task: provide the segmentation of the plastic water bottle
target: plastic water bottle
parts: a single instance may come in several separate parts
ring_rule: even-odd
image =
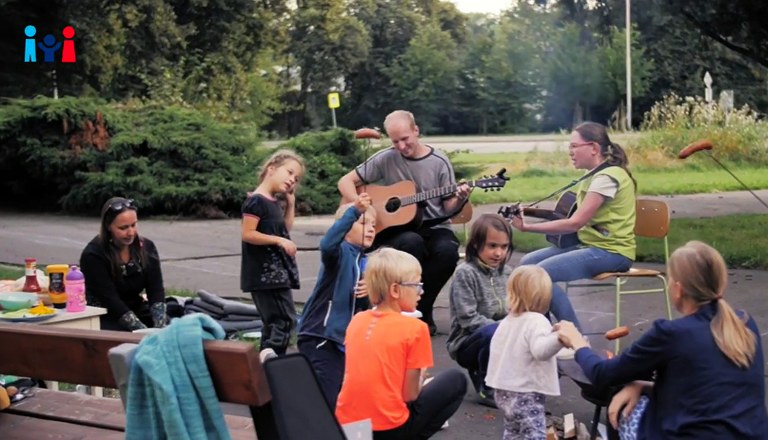
[[[65,290],[67,298],[67,303],[66,310],[69,312],[81,312],[86,309],[85,286],[85,278],[83,273],[79,269],[77,265],[71,265],[68,273],[65,278]]]

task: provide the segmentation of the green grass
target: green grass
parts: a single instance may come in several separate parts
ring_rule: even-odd
[[[768,229],[768,215],[750,214],[752,215],[736,215],[697,219],[673,219],[670,228],[669,239],[670,251],[692,240],[704,241],[719,250],[731,268],[768,269],[768,237],[765,233]],[[639,260],[663,262],[663,244],[660,240],[638,239]]]
[[[765,233],[768,228],[768,215],[732,215],[718,217],[695,219],[672,219],[668,238],[669,242],[670,252],[691,240],[698,240],[708,243],[720,251],[730,268],[751,269],[768,269],[768,237]],[[664,263],[664,248],[662,240],[643,238],[637,238],[637,261],[647,262]],[[514,230],[515,251],[526,253],[550,245],[543,234],[522,232]],[[457,233],[462,244],[466,244],[466,238],[463,231]]]
[[[453,156],[452,161],[457,168],[474,177],[494,174],[502,167],[506,168],[509,181],[501,191],[474,191],[471,198],[474,204],[531,202],[539,199],[582,175],[584,171],[574,170],[565,149],[556,152],[500,153],[477,153],[463,152]],[[670,157],[659,148],[629,149],[631,170],[638,184],[638,195],[665,195],[724,192],[744,189],[734,178],[702,153],[685,161]],[[768,215],[734,215],[702,219],[673,219],[669,238],[671,250],[690,240],[703,240],[720,250],[730,267],[768,269],[768,239],[764,233],[768,228]],[[768,189],[768,173],[762,163],[726,162],[725,165],[751,189]],[[663,244],[658,241],[638,239],[638,261],[663,262]],[[515,231],[515,246],[518,251],[527,252],[549,245],[543,235]]]
[[[517,201],[533,201],[545,196],[580,176],[584,172],[573,169],[565,152],[531,152],[529,153],[493,153],[485,154],[463,153],[456,155],[452,160],[457,166],[467,170],[474,170],[473,177],[494,174],[502,167],[507,168],[507,175],[510,179],[501,191],[487,191],[475,190],[472,195],[473,204],[506,203]],[[742,186],[728,173],[713,163],[707,163],[702,156],[699,160],[681,161],[658,156],[652,151],[641,157],[636,158],[638,165],[630,168],[638,184],[638,195],[665,195],[719,192],[743,190]],[[750,166],[729,163],[725,165],[740,178],[750,189],[761,189],[768,188],[768,173],[764,167]]]
[[[25,272],[24,267],[18,266],[0,265],[0,279],[6,280],[8,279],[15,280],[23,276],[24,276]]]
[[[182,289],[171,287],[166,286],[165,291],[166,296],[170,296],[191,297],[196,297],[197,295],[195,291],[190,290],[186,289]]]

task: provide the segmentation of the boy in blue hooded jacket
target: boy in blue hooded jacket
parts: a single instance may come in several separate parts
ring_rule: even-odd
[[[364,250],[372,245],[375,235],[376,212],[371,205],[371,198],[367,193],[361,193],[355,202],[340,207],[336,214],[336,220],[320,242],[321,262],[317,283],[304,308],[298,326],[298,350],[309,359],[316,374],[321,388],[332,409],[335,409],[337,397],[343,380],[345,359],[344,342],[347,327],[355,311],[356,297],[362,300],[368,296],[361,270],[365,263]]]

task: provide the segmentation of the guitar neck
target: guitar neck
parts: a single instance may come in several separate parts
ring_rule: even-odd
[[[408,196],[401,197],[401,206],[404,206],[420,202],[454,193],[458,187],[458,184],[453,184],[451,185],[421,192]],[[473,180],[466,182],[470,187],[474,187],[476,184],[476,180]]]

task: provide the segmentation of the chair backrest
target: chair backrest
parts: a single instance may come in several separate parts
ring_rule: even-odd
[[[473,215],[473,207],[471,202],[467,202],[458,213],[453,216],[450,220],[452,224],[465,224],[469,223],[472,219]]]
[[[313,438],[327,440],[346,440],[345,434],[338,422],[317,381],[315,373],[306,357],[299,353],[295,353],[267,360],[263,365],[272,395],[272,408],[278,433],[281,440],[301,440]]]
[[[670,223],[670,215],[668,205],[662,201],[646,199],[638,199],[636,203],[636,218],[635,233],[637,236],[664,239],[668,234]]]

